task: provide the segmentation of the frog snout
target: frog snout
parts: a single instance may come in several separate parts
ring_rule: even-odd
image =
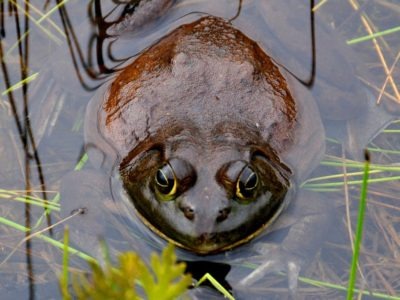
[[[231,211],[231,207],[226,205],[225,206],[221,206],[216,209],[206,208],[207,209],[196,208],[192,205],[188,204],[182,204],[178,206],[187,220],[201,222],[205,220],[213,221],[216,223],[220,223],[227,219]]]
[[[191,221],[194,220],[195,214],[195,212],[193,208],[188,205],[180,205],[179,208],[183,213],[186,218]]]
[[[231,207],[226,207],[224,208],[219,210],[218,213],[216,220],[218,224],[219,223],[227,219],[229,214],[230,214],[231,211]]]

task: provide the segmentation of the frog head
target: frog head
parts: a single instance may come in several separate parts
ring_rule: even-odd
[[[289,186],[290,171],[278,158],[268,145],[259,141],[260,137],[254,129],[243,124],[230,122],[219,124],[210,133],[188,124],[169,128],[155,134],[149,139],[143,142],[125,157],[120,166],[120,172],[126,190],[134,204],[142,220],[156,233],[179,246],[200,254],[209,254],[229,249],[246,242],[256,235],[275,219],[284,206],[284,202]]]

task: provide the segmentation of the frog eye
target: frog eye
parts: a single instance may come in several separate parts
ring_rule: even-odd
[[[259,181],[257,173],[249,166],[248,165],[243,168],[243,169],[240,174],[236,184],[236,196],[241,200],[245,201],[249,201],[254,200],[257,190],[257,188]]]
[[[177,180],[174,172],[170,165],[170,164],[167,163],[158,169],[155,175],[155,185],[158,191],[161,195],[162,200],[168,201],[173,199],[176,193],[177,189]]]

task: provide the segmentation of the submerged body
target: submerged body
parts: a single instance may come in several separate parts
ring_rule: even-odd
[[[311,171],[324,151],[324,132],[314,101],[304,89],[280,69],[256,43],[222,19],[214,17],[205,17],[193,23],[180,27],[148,49],[114,79],[107,92],[99,114],[99,124],[102,135],[115,149],[120,160],[119,169],[123,183],[142,220],[155,232],[182,247],[201,254],[214,253],[232,248],[254,237],[273,221],[286,206],[293,193],[295,183]],[[306,144],[314,146],[305,148]]]

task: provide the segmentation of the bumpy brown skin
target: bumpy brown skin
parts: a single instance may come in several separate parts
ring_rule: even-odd
[[[312,161],[318,162],[323,150],[323,132],[318,113],[312,100],[281,71],[256,43],[221,18],[205,17],[193,23],[179,27],[147,50],[121,72],[113,81],[108,91],[99,116],[101,133],[116,150],[121,158],[120,170],[125,187],[142,219],[152,230],[180,246],[201,254],[213,253],[232,248],[249,240],[259,233],[276,218],[286,205],[291,184],[305,174],[306,169],[313,170]],[[157,190],[154,178],[157,170],[169,161],[178,179],[177,195],[170,201],[163,201]],[[246,204],[235,196],[236,181],[245,165],[250,165],[258,175],[259,182],[255,199]],[[314,147],[307,149],[303,146],[311,143]]]

